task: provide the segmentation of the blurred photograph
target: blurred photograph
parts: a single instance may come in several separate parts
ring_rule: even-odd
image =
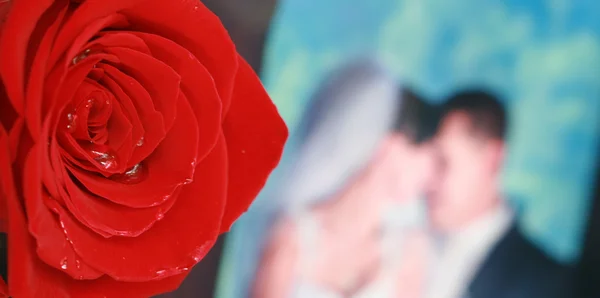
[[[506,152],[507,116],[504,107],[494,95],[478,90],[458,92],[444,103],[440,127],[434,139],[436,160],[435,178],[427,197],[427,211],[432,229],[439,236],[437,258],[434,265],[428,297],[480,297],[570,297],[572,272],[551,258],[524,235],[517,223],[518,217],[500,186],[500,178]]]
[[[433,154],[430,142],[434,132],[436,112],[435,108],[398,84],[376,63],[366,60],[350,64],[333,73],[317,92],[302,125],[304,129],[296,164],[282,192],[283,199],[293,202],[290,208],[278,218],[262,257],[253,290],[253,297],[329,297],[340,294],[356,297],[397,297],[398,293],[419,291],[423,284],[428,260],[428,249],[419,210],[408,210],[406,206],[411,205],[415,209],[433,170]],[[404,255],[410,255],[410,262],[400,262]]]
[[[292,133],[282,161],[255,202],[227,235],[219,270],[216,298],[526,298],[596,297],[575,294],[585,278],[582,262],[592,260],[593,231],[598,215],[592,211],[595,176],[598,169],[597,149],[600,139],[600,87],[597,80],[600,67],[600,28],[590,12],[600,10],[600,3],[554,1],[496,2],[464,1],[452,4],[441,1],[393,0],[357,1],[349,6],[346,1],[279,0],[265,40],[261,78]]]

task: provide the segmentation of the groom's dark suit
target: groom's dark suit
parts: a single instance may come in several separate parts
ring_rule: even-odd
[[[571,286],[571,274],[570,270],[554,261],[545,254],[525,237],[514,224],[494,247],[475,275],[468,288],[468,292],[463,297],[474,298],[574,298]]]

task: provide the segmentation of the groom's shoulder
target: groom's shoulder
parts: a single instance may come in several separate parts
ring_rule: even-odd
[[[505,236],[501,242],[505,242],[504,245],[506,250],[506,255],[514,259],[515,263],[518,265],[530,267],[537,271],[560,271],[568,269],[559,263],[539,246],[523,233],[521,229],[515,224]]]
[[[499,245],[504,246],[506,261],[513,267],[510,271],[518,278],[513,279],[518,283],[523,283],[523,288],[530,288],[530,290],[537,288],[548,295],[543,297],[571,297],[568,294],[571,288],[573,273],[571,268],[560,263],[552,257],[531,240],[515,225],[505,236]]]

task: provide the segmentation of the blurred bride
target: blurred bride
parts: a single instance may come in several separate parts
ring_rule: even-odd
[[[427,272],[430,244],[426,236],[419,197],[427,183],[433,166],[429,141],[435,130],[436,122],[434,108],[409,91],[401,88],[378,64],[368,60],[362,60],[345,66],[333,73],[320,88],[305,115],[298,140],[300,145],[295,163],[280,191],[281,201],[290,206],[276,222],[262,256],[253,289],[253,298],[328,298],[349,297],[360,298],[419,297]]]

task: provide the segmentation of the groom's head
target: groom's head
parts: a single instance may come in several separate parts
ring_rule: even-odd
[[[499,197],[497,185],[503,161],[504,143],[506,127],[506,114],[503,106],[493,95],[480,91],[466,91],[453,95],[444,105],[440,128],[434,141],[437,161],[435,179],[429,197],[429,209],[432,222],[436,228],[449,231],[459,228],[480,216],[492,208],[498,203]]]

